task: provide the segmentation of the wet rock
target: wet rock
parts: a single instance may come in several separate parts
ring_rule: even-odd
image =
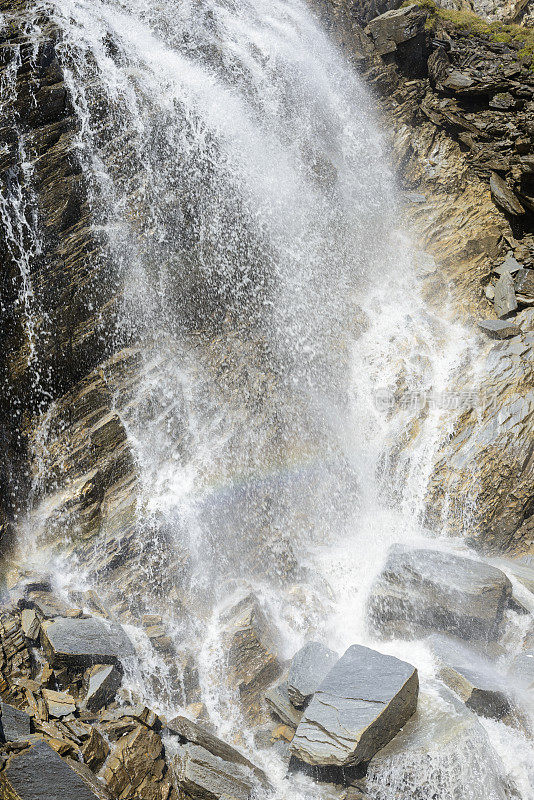
[[[123,658],[131,656],[134,652],[132,644],[120,625],[112,625],[96,618],[80,619],[62,618],[54,621],[42,629],[41,634],[42,643],[50,661],[53,666],[64,665],[85,666],[95,664],[117,663]]]
[[[162,795],[159,782],[164,775],[165,767],[165,762],[162,755],[163,746],[160,736],[154,731],[138,723],[133,731],[120,739],[108,759],[103,774],[104,782],[114,797],[121,797],[125,798],[134,796],[140,800],[154,800]]]
[[[223,640],[227,649],[227,658],[230,682],[239,689],[245,712],[251,718],[257,718],[263,691],[281,675],[282,668],[277,656],[276,631],[261,608],[257,599],[252,595],[247,595],[223,615]]]
[[[508,185],[497,173],[493,172],[490,179],[490,188],[492,197],[495,203],[506,212],[514,216],[524,214],[525,210],[513,192]]]
[[[194,744],[185,744],[180,747],[178,753],[173,760],[173,769],[178,783],[185,793],[196,800],[217,800],[224,796],[237,800],[250,800],[253,792],[253,784],[247,771],[243,766],[227,762],[199,746]]]
[[[510,273],[504,272],[499,278],[495,285],[494,307],[496,315],[500,318],[505,317],[516,310],[518,306],[515,294],[515,286],[514,281]]]
[[[494,560],[495,565],[509,573],[522,585],[527,589],[534,594],[534,563],[529,563],[529,561],[522,559],[500,558]]]
[[[414,667],[395,658],[358,645],[353,645],[344,654],[324,679],[303,716],[290,747],[293,756],[300,761],[318,768],[336,767],[345,770],[367,764],[374,755],[395,736],[416,710],[418,691],[418,673]],[[343,779],[342,770],[338,776]]]
[[[478,321],[478,327],[486,333],[490,338],[497,339],[506,339],[521,334],[521,329],[517,326],[504,320],[497,320],[490,319],[486,320]]]
[[[182,744],[188,743],[199,746],[213,755],[227,762],[240,765],[250,770],[264,787],[268,787],[269,783],[263,771],[256,766],[237,750],[209,732],[201,726],[182,716],[178,716],[166,724],[169,733],[176,736]]]
[[[382,634],[391,635],[413,636],[425,631],[430,633],[438,631],[469,639],[484,640],[497,638],[499,632],[504,610],[511,595],[511,584],[505,574],[496,568],[460,555],[426,549],[412,548],[396,545],[390,549],[384,568],[371,590],[369,608],[372,621]]]
[[[79,800],[95,800],[97,796],[81,777],[45,742],[38,742],[29,748],[11,757],[3,773],[0,773],[0,786],[3,785],[6,796],[15,800],[64,800],[72,798]]]
[[[510,110],[515,108],[517,104],[516,100],[510,92],[505,92],[501,93],[497,93],[489,102],[489,107],[498,110]]]
[[[122,670],[118,665],[112,664],[99,664],[92,667],[86,671],[84,678],[84,689],[85,695],[83,703],[84,707],[90,711],[98,711],[113,701],[122,681]]]
[[[68,715],[76,711],[76,703],[74,698],[66,692],[60,692],[47,689],[43,689],[42,694],[47,706],[48,714],[52,717],[60,718]]]
[[[510,674],[512,677],[523,690],[530,691],[534,691],[534,648],[518,655],[514,660],[510,668]]]
[[[5,742],[12,742],[26,739],[30,734],[31,717],[27,713],[4,702],[0,702],[0,741]]]
[[[311,641],[298,651],[292,659],[289,671],[287,685],[289,699],[295,707],[301,708],[307,704],[316,690],[338,659],[338,655],[323,644]]]
[[[110,746],[99,731],[93,726],[88,737],[82,746],[81,751],[84,761],[90,769],[97,772],[104,763],[110,752]]]
[[[465,704],[469,708],[480,715],[497,719],[501,719],[509,713],[512,707],[507,692],[505,681],[491,663],[479,653],[460,642],[449,637],[435,635],[430,638],[431,649],[438,663],[438,676]]]
[[[25,636],[29,639],[33,641],[37,640],[39,636],[40,626],[40,622],[34,609],[23,609],[21,613],[21,626]]]
[[[271,712],[286,725],[296,729],[302,717],[302,711],[295,708],[291,702],[289,695],[287,679],[270,688],[265,694],[265,700]]]
[[[412,800],[427,800],[434,795],[445,798],[451,797],[451,775],[477,776],[491,800],[509,800],[510,796],[502,780],[489,739],[484,728],[475,714],[465,707],[447,688],[442,687],[437,695],[420,693],[417,711],[395,738],[379,752],[371,762],[363,787],[369,797],[380,797],[384,786],[387,785],[388,796],[392,798],[408,797]]]

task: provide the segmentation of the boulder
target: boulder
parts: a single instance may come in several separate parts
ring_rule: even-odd
[[[289,696],[287,680],[270,688],[265,694],[265,700],[271,712],[286,725],[296,729],[302,717],[302,711],[295,708],[291,702]]]
[[[501,275],[507,272],[513,275],[522,269],[521,264],[510,254],[502,263],[494,269],[494,272],[499,275]]]
[[[276,632],[254,595],[249,594],[234,605],[220,618],[223,626],[222,637],[227,653],[230,683],[238,688],[245,712],[249,718],[256,718],[263,693],[281,674],[282,668],[277,655]]]
[[[252,772],[264,787],[268,787],[269,783],[264,772],[251,762],[246,757],[233,747],[212,734],[196,723],[182,716],[178,716],[167,723],[167,732],[177,737],[182,744],[188,743],[197,745],[217,757],[227,762],[241,765]]]
[[[56,620],[41,628],[41,638],[42,644],[52,666],[86,666],[94,664],[101,664],[118,663],[123,658],[133,655],[134,651],[132,644],[120,625],[114,624],[93,617],[85,619],[61,618]]]
[[[326,776],[330,779],[336,774],[327,768],[339,768],[339,778],[343,780],[349,770],[367,764],[373,756],[395,736],[416,710],[418,691],[418,672],[411,664],[359,645],[353,645],[341,657],[322,682],[305,712],[290,746],[293,757],[306,764],[319,768],[318,777]]]
[[[4,702],[0,702],[0,741],[5,742],[12,742],[26,739],[30,734],[30,728],[31,718],[27,713]]]
[[[377,51],[381,56],[395,51],[399,45],[421,36],[424,32],[426,17],[425,11],[415,5],[390,10],[371,20],[366,30],[373,40]]]
[[[496,315],[500,318],[505,317],[517,309],[518,307],[515,291],[515,286],[514,281],[510,273],[504,272],[497,281],[494,288],[495,292],[494,297],[494,307]]]
[[[165,768],[165,762],[163,756],[163,747],[161,737],[154,731],[138,723],[131,732],[121,737],[107,760],[103,774],[104,781],[113,797],[129,798],[134,797],[138,800],[152,800],[161,795],[161,788],[159,782],[163,775]]]
[[[195,800],[219,800],[222,796],[227,796],[233,800],[250,800],[253,792],[253,783],[247,770],[241,765],[228,762],[197,745],[189,743],[181,746],[173,760],[173,769],[180,788],[189,796]]]
[[[452,638],[433,634],[430,638],[431,649],[438,665],[438,677],[472,710],[482,716],[503,719],[512,709],[505,681],[489,660],[479,652]]]
[[[44,741],[40,741],[29,748],[12,756],[9,761],[4,771],[0,773],[0,786],[4,788],[5,796],[11,800],[82,800],[96,800],[97,796],[79,775],[59,756],[57,752]]]
[[[383,634],[408,638],[426,633],[443,632],[467,639],[486,640],[498,637],[505,607],[511,596],[511,583],[502,571],[490,565],[454,553],[395,545],[389,551],[385,566],[371,589],[369,603],[370,617],[377,630]]]
[[[378,753],[370,764],[364,784],[368,798],[382,797],[386,786],[387,798],[410,798],[410,800],[451,799],[456,796],[456,787],[462,799],[486,797],[492,800],[511,800],[503,768],[479,719],[444,686],[427,694],[420,693],[417,711],[395,738]],[[475,776],[483,790],[471,793],[467,782]]]
[[[493,172],[490,179],[490,189],[493,200],[497,205],[509,214],[514,216],[524,214],[525,210],[513,192],[508,185],[497,173]]]
[[[98,711],[113,701],[122,681],[122,669],[117,664],[99,664],[93,666],[86,671],[84,678],[84,695],[83,706],[90,711]]]
[[[499,320],[487,319],[478,322],[478,327],[491,338],[496,339],[507,339],[521,334],[521,329],[517,326],[507,321],[498,319]]]
[[[39,636],[40,626],[40,622],[34,609],[30,608],[24,608],[21,613],[21,625],[24,635],[29,639],[33,641],[37,640]]]
[[[298,708],[304,707],[338,659],[338,655],[323,644],[316,642],[310,642],[300,649],[292,659],[289,671],[287,685],[289,698],[293,705]]]

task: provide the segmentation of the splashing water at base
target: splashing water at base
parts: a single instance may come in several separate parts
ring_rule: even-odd
[[[132,397],[115,403],[140,469],[137,536],[153,543],[142,564],[131,565],[139,577],[138,592],[163,615],[174,640],[192,630],[197,645],[203,696],[211,721],[222,735],[252,749],[252,733],[244,723],[236,694],[225,685],[225,661],[219,619],[235,588],[252,588],[279,623],[287,658],[310,636],[320,636],[339,650],[355,642],[371,644],[418,665],[424,692],[414,725],[416,745],[408,753],[385,753],[371,767],[368,783],[372,800],[430,797],[440,800],[502,800],[505,776],[512,776],[526,800],[528,768],[516,770],[510,752],[524,740],[497,722],[489,733],[469,715],[459,717],[457,737],[447,732],[451,702],[441,696],[425,643],[373,642],[367,624],[365,598],[392,542],[428,542],[441,532],[425,530],[425,496],[439,442],[449,434],[457,411],[434,399],[452,395],[459,373],[466,381],[476,347],[465,330],[422,300],[414,273],[417,254],[398,229],[399,204],[370,97],[304,2],[297,0],[213,0],[151,3],[140,0],[52,0],[53,15],[62,32],[60,55],[79,122],[79,148],[87,173],[92,176],[92,204],[97,222],[107,234],[111,259],[124,288],[119,332],[142,344],[143,356]],[[159,711],[176,711],[170,673],[143,632],[130,628],[141,662],[127,673],[131,689]],[[327,798],[330,789],[297,776],[286,782],[281,760],[263,752],[253,756],[264,765],[281,798]],[[159,586],[175,555],[184,552],[183,590],[198,615],[187,629]]]

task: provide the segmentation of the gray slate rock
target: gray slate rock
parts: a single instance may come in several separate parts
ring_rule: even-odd
[[[0,741],[5,742],[11,742],[25,740],[30,734],[30,730],[31,718],[27,713],[12,706],[4,702],[0,702]]]
[[[523,268],[521,265],[512,255],[508,255],[506,259],[497,267],[493,270],[496,274],[501,275],[507,272],[513,275]]]
[[[395,545],[390,550],[383,570],[371,589],[369,604],[370,616],[377,629],[384,635],[402,636],[408,638],[426,633],[443,632],[465,639],[486,640],[498,637],[504,611],[512,592],[511,582],[502,571],[494,567],[460,555],[427,549]]]
[[[511,215],[520,215],[525,213],[525,210],[515,195],[506,182],[495,173],[492,173],[490,180],[490,190],[494,201],[498,206]]]
[[[181,746],[173,761],[173,769],[180,788],[195,800],[219,800],[223,795],[236,800],[250,800],[253,790],[253,783],[246,769],[240,765],[230,763],[214,755],[205,749],[197,745],[188,743]]]
[[[300,761],[316,767],[350,768],[368,763],[372,757],[394,737],[416,710],[419,683],[417,670],[410,664],[359,645],[352,645],[330,671],[315,694],[302,719],[291,745],[292,755]]]
[[[302,711],[295,708],[291,702],[289,695],[287,680],[270,688],[265,694],[265,700],[270,710],[279,720],[293,729],[297,728],[302,717]]]
[[[520,269],[515,275],[514,280],[516,298],[523,304],[530,304],[534,303],[534,269]]]
[[[85,619],[60,618],[55,620],[45,628],[41,629],[42,644],[46,652],[52,666],[68,665],[83,666],[98,664],[118,663],[121,659],[134,654],[133,645],[120,625],[107,623],[94,617]]]
[[[206,750],[213,755],[227,762],[238,764],[251,771],[264,787],[269,787],[270,784],[264,772],[233,747],[212,734],[203,727],[183,716],[178,716],[167,723],[167,733],[178,737],[182,744],[189,743],[196,745]]]
[[[4,772],[0,774],[0,788],[4,788],[7,797],[19,800],[95,800],[97,796],[74,770],[45,742],[38,742],[30,748],[12,756]]]
[[[504,320],[500,320],[486,319],[478,322],[478,327],[482,330],[489,336],[494,339],[506,339],[521,334],[521,329],[517,326]]]
[[[310,642],[300,649],[293,658],[289,670],[287,685],[289,699],[295,707],[301,708],[307,704],[330,670],[338,660],[339,656],[323,644],[316,642]]]
[[[84,686],[85,694],[83,705],[87,710],[95,712],[100,710],[113,701],[122,681],[122,671],[118,665],[114,664],[97,664],[88,669],[84,678]]]
[[[475,650],[449,637],[434,635],[430,637],[431,649],[438,663],[438,676],[471,710],[482,716],[501,719],[510,712],[512,706],[508,695],[505,681],[490,662]]]
[[[495,312],[500,319],[515,311],[518,307],[515,291],[515,285],[511,274],[504,271],[497,281],[495,285],[494,306]]]

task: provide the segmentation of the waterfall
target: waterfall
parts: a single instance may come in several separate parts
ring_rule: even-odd
[[[172,666],[157,654],[135,620],[138,607],[162,615],[177,651],[185,638],[193,639],[199,661],[202,697],[216,730],[252,748],[252,735],[224,678],[225,661],[219,623],[232,596],[252,589],[279,624],[284,656],[291,656],[299,644],[319,635],[337,649],[363,642],[418,664],[424,696],[417,723],[441,735],[440,718],[448,701],[441,696],[434,665],[424,642],[375,642],[366,620],[366,596],[391,543],[431,543],[431,547],[465,549],[463,542],[446,540],[425,525],[425,496],[439,442],[449,434],[463,402],[462,381],[477,389],[471,365],[478,345],[447,308],[431,308],[421,297],[418,274],[422,257],[402,223],[402,198],[388,163],[387,141],[369,92],[304,0],[49,0],[51,14],[62,35],[57,47],[78,122],[77,149],[90,183],[91,206],[122,290],[115,341],[140,349],[132,386],[112,400],[137,464],[135,596],[111,573],[101,583],[131,611],[129,631],[141,660],[128,676],[132,692],[168,714],[177,708]],[[510,756],[528,746],[523,734],[485,720],[474,736],[463,726],[444,748],[403,760],[396,755],[379,760],[368,778],[373,799],[505,800],[509,779],[528,800],[528,757]],[[276,755],[260,754],[281,798],[326,798],[329,790],[298,776],[288,783]],[[67,548],[60,561],[64,590],[90,584],[101,554],[96,543],[91,568]],[[33,339],[32,289],[23,281],[30,343]]]

